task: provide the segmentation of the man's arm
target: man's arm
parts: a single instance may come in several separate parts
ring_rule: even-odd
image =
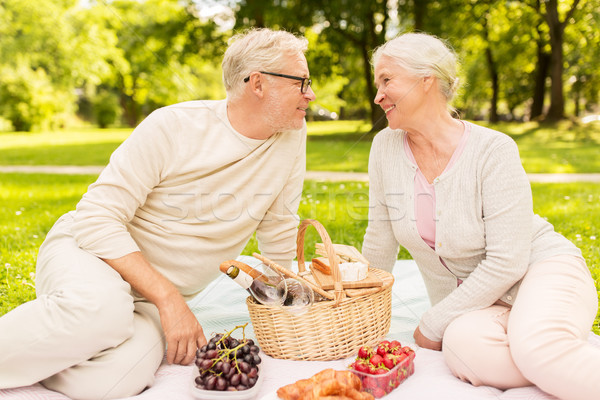
[[[140,252],[134,252],[116,259],[104,260],[113,268],[139,293],[155,305],[159,311],[162,328],[165,334],[167,345],[167,360],[169,364],[173,363],[186,365],[193,361],[197,349],[203,346],[207,342],[201,326],[183,298],[173,284],[151,266]]]

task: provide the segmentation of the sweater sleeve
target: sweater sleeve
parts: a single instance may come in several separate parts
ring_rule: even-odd
[[[167,126],[164,122],[164,111],[155,111],[142,122],[111,156],[109,164],[102,172],[96,182],[92,184],[77,205],[73,230],[74,237],[81,248],[101,258],[112,259],[124,256],[139,249],[126,228],[125,223],[131,220],[140,206],[145,202],[147,196],[160,181],[169,162],[168,157],[175,157],[173,146],[167,134]]]
[[[446,328],[452,320],[465,313],[490,306],[523,277],[527,270],[530,252],[533,214],[531,188],[521,163],[516,143],[510,140],[492,148],[483,163],[478,177],[481,181],[482,215],[485,233],[485,257],[462,283],[445,298],[430,309],[423,315],[419,326],[422,333],[431,340],[440,341]]]
[[[399,243],[394,234],[388,209],[384,187],[382,183],[382,171],[380,161],[384,155],[382,153],[385,147],[382,143],[382,137],[376,137],[373,143],[369,158],[369,201],[368,224],[364,238],[362,248],[362,253],[371,264],[374,267],[391,272],[396,261],[399,249]]]
[[[262,255],[283,266],[291,268],[296,251],[296,240],[299,218],[297,214],[302,195],[304,178],[306,170],[306,124],[299,134],[301,137],[291,171],[287,181],[271,206],[267,211],[257,228],[256,233],[259,249]]]

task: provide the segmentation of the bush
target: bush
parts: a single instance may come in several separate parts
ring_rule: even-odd
[[[13,127],[17,131],[30,131],[35,128],[53,128],[57,125],[61,125],[61,118],[73,108],[74,96],[69,93],[54,86],[42,68],[34,70],[22,63],[15,67],[7,66],[0,68],[0,115],[11,122]]]

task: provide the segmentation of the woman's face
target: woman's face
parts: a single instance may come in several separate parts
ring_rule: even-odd
[[[382,107],[386,115],[390,128],[409,130],[412,125],[411,121],[417,121],[425,112],[424,108],[426,91],[426,82],[430,77],[422,78],[414,76],[396,63],[394,59],[383,54],[379,59],[374,68],[375,84],[377,91],[374,102]]]

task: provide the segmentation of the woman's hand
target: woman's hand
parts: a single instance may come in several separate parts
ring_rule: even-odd
[[[438,351],[441,351],[442,347],[442,342],[439,342],[433,341],[429,339],[421,333],[419,328],[418,325],[414,332],[413,337],[415,339],[415,343],[420,347]]]
[[[159,309],[160,319],[167,343],[167,362],[170,364],[177,364],[186,365],[191,363],[194,359],[197,349],[207,343],[202,327],[181,296],[177,293],[176,295],[172,296],[171,301],[163,303]]]

